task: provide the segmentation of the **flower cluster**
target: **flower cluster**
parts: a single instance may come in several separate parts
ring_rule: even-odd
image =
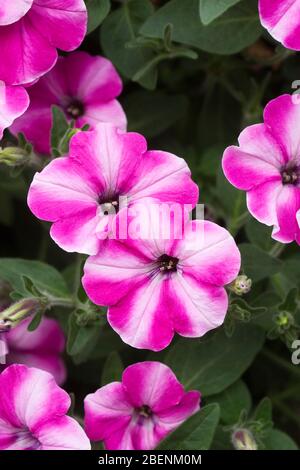
[[[117,98],[122,93],[122,81],[112,63],[106,58],[79,51],[58,58],[57,48],[69,53],[80,45],[86,33],[87,13],[84,0],[2,0],[0,7],[0,39],[2,54],[0,66],[0,139],[7,127],[14,134],[23,133],[39,158],[46,154],[50,161],[34,177],[28,193],[28,207],[37,218],[51,223],[50,236],[63,250],[87,255],[82,283],[87,296],[94,304],[106,307],[108,323],[125,343],[133,347],[157,352],[167,347],[176,333],[186,338],[199,338],[224,323],[229,301],[226,286],[238,295],[249,292],[252,283],[244,274],[235,282],[241,267],[240,253],[234,239],[226,229],[213,222],[192,218],[192,212],[197,206],[199,191],[185,160],[167,151],[149,150],[146,140],[140,133],[127,132],[127,118]],[[65,381],[65,368],[61,358],[65,343],[63,333],[55,319],[44,318],[34,333],[27,330],[32,319],[27,318],[9,331],[0,332],[5,358],[0,377],[0,449],[17,450],[91,449],[90,441],[103,441],[106,449],[152,450],[169,434],[200,409],[200,391],[186,391],[169,367],[161,363],[148,361],[131,365],[125,369],[121,381],[107,384],[85,398],[85,432],[74,418],[67,416],[71,403],[69,395],[58,386]],[[249,212],[261,222],[273,227],[273,238],[283,243],[300,242],[300,108],[289,95],[283,95],[270,102],[265,109],[264,123],[247,127],[239,136],[239,145],[227,148],[223,157],[223,169],[226,177],[237,188],[246,191]],[[259,10],[262,23],[274,37],[290,48],[300,50],[299,31],[300,1],[259,0]],[[58,158],[51,158],[52,106],[59,107],[78,130],[69,142],[69,152]],[[246,439],[235,436],[235,447],[249,447]]]

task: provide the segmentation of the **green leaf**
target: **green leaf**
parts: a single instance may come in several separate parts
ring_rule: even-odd
[[[227,11],[227,10],[242,0],[200,0],[199,8],[200,16],[201,20],[204,25],[207,25],[213,21]]]
[[[160,134],[170,127],[183,116],[187,109],[188,104],[185,96],[181,95],[168,95],[160,91],[148,92],[140,90],[126,96],[125,100],[123,102],[124,107],[128,120],[128,130],[142,133],[145,137],[150,138],[154,137]],[[140,112],[142,108],[143,113]]]
[[[257,246],[266,251],[270,250],[274,244],[274,240],[271,239],[272,228],[265,225],[259,222],[255,219],[252,216],[248,221],[245,227],[247,237],[251,243]]]
[[[0,258],[0,279],[6,280],[14,289],[19,294],[23,296],[28,296],[28,292],[24,283],[24,277],[28,278],[41,294],[49,298],[55,298],[68,299],[70,295],[63,276],[53,267],[45,263],[37,261],[26,260],[15,258]]]
[[[117,352],[113,352],[108,356],[103,369],[101,381],[102,385],[105,385],[112,382],[119,381],[121,380],[122,375],[124,368],[122,361],[118,353]]]
[[[221,392],[241,377],[250,365],[261,348],[264,342],[264,332],[259,328],[250,324],[239,324],[236,328],[233,336],[229,339],[223,330],[219,330],[207,339],[197,340],[187,339],[181,339],[171,348],[166,357],[166,362],[172,369],[180,381],[188,389],[199,389],[204,397]]]
[[[156,449],[159,450],[208,450],[212,442],[217,425],[219,421],[220,411],[218,404],[211,404],[204,407],[197,413],[191,417],[172,433],[167,436],[159,445]]]
[[[41,309],[33,318],[28,326],[28,331],[32,331],[36,330],[39,326],[43,318],[43,314],[44,314],[43,310]]]
[[[245,243],[238,246],[241,253],[242,259],[242,268],[246,275],[254,281],[258,281],[264,279],[273,275],[281,271],[282,265],[281,261],[271,256],[258,247]]]
[[[216,144],[205,149],[201,157],[201,159],[197,169],[201,177],[202,176],[206,176],[215,177],[216,173],[216,168],[220,167],[221,163],[222,155],[225,147],[221,144]]]
[[[139,29],[144,22],[154,11],[152,3],[148,0],[127,0],[117,9],[109,14],[107,18],[105,19],[101,28],[101,42],[104,52],[125,77],[131,78],[155,56],[150,49],[145,47],[133,48],[125,47],[129,42],[135,40],[138,34]],[[156,69],[153,69],[138,82],[145,87],[151,89],[155,88],[157,78]]]
[[[272,404],[271,400],[267,397],[266,397],[261,400],[257,406],[254,414],[254,418],[256,421],[260,421],[263,423],[268,423],[272,422]]]
[[[227,228],[232,234],[234,236],[244,223],[244,218],[248,216],[248,212],[246,206],[246,197],[244,192],[238,190],[231,185],[225,177],[221,168],[220,167],[217,176],[216,194],[219,199],[219,204],[223,207],[225,212],[227,216]],[[247,272],[244,273],[248,276]]]
[[[91,352],[99,337],[101,330],[99,324],[83,326],[78,325],[76,313],[72,313],[69,318],[68,332],[67,345],[67,353],[72,356],[76,357],[76,363],[79,364],[86,361],[89,357]]]
[[[51,140],[51,147],[54,152],[58,151],[61,140],[62,140],[69,128],[69,124],[66,118],[65,114],[61,108],[56,106],[52,106],[52,117]]]
[[[218,403],[221,409],[221,420],[224,424],[229,425],[234,424],[238,422],[241,414],[244,410],[248,413],[250,411],[252,402],[250,393],[246,385],[242,380],[239,380],[233,384],[221,393],[210,397],[210,401]]]
[[[285,299],[283,303],[279,305],[279,310],[283,311],[287,311],[292,313],[295,312],[298,306],[298,297],[299,293],[297,288],[292,288],[287,294]]]
[[[241,125],[242,117],[241,107],[237,100],[217,81],[210,85],[206,91],[202,105],[199,108],[199,113],[197,129],[198,144],[199,148],[205,150],[210,146],[218,144],[223,146],[223,150],[219,157],[222,157],[223,152],[227,145],[232,143],[236,138],[239,133]],[[221,168],[221,158],[220,159],[219,168]],[[216,167],[214,173],[216,176]],[[230,113],[227,112],[230,108]]]
[[[264,444],[267,450],[298,450],[298,447],[294,440],[288,435],[285,433],[279,430],[275,429],[273,429],[264,440]]]
[[[232,8],[208,26],[204,26],[199,19],[199,0],[189,0],[188,2],[180,0],[171,0],[147,20],[140,30],[141,34],[153,38],[163,38],[164,30],[166,24],[173,24],[173,41],[192,46],[208,52],[220,54],[232,54],[237,53],[256,41],[262,32],[262,28],[259,20],[257,8],[257,0],[244,0]]]
[[[109,13],[111,7],[110,0],[85,0],[88,12],[88,25],[87,34],[88,34],[95,30],[103,21]]]

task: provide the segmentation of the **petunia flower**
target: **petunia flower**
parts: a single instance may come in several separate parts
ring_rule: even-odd
[[[300,50],[300,0],[259,0],[259,10],[261,22],[262,24],[274,38],[283,44],[287,48],[295,50]]]
[[[87,25],[87,12],[84,0],[1,0],[0,11],[0,42],[1,46],[0,79],[11,85],[31,83],[43,75],[54,66],[58,56],[57,49],[68,51],[76,49],[80,44],[85,36]]]
[[[0,450],[90,450],[90,443],[85,433],[76,420],[66,415],[71,404],[71,400],[68,394],[57,385],[53,377],[47,372],[34,368],[29,368],[24,365],[15,364],[10,366],[1,373],[0,378]]]
[[[251,126],[245,129],[239,137],[239,147],[233,146],[226,149],[223,158],[223,169],[226,177],[236,188],[247,191],[247,205],[250,212],[257,220],[269,226],[274,226],[272,237],[285,244],[295,240],[300,244],[300,231],[297,219],[297,213],[300,208],[300,107],[290,95],[283,95],[269,102],[264,111],[264,123]]]
[[[195,206],[198,198],[198,187],[191,179],[190,171],[185,161],[169,153],[161,151],[148,151],[146,141],[142,135],[135,133],[125,133],[110,124],[98,124],[94,131],[80,132],[71,139],[69,156],[55,159],[40,172],[35,175],[29,191],[28,204],[32,212],[39,218],[53,223],[50,233],[55,242],[63,249],[70,252],[75,251],[91,255],[97,253],[103,238],[108,235],[106,211],[113,218],[118,211],[120,198],[127,198],[129,204],[148,197],[167,202],[172,201]]]
[[[199,337],[222,324],[228,308],[228,297],[224,286],[234,280],[240,270],[240,254],[233,238],[225,229],[211,222],[199,220],[181,222],[180,217],[163,217],[160,210],[147,211],[146,205],[132,220],[135,226],[148,226],[149,233],[136,238],[134,232],[130,237],[130,223],[128,237],[123,240],[106,240],[97,255],[88,258],[84,270],[83,285],[87,294],[95,304],[108,306],[108,320],[113,329],[119,334],[124,342],[134,347],[159,351],[169,345],[175,333],[188,337]]]
[[[19,86],[6,86],[5,83],[0,81],[0,140],[3,136],[3,131],[11,125],[13,121],[24,113],[28,107],[29,103],[29,97],[26,91],[23,87]]]
[[[35,84],[28,88],[30,99],[30,105],[26,113],[11,126],[11,131],[16,133],[23,132],[26,137],[34,146],[35,150],[43,154],[50,154],[50,133],[52,125],[52,114],[51,109],[52,105],[60,106],[69,120],[74,119],[78,128],[88,123],[93,128],[98,122],[109,122],[125,130],[126,126],[126,117],[122,108],[115,98],[122,92],[122,82],[117,72],[111,62],[103,57],[98,56],[94,57],[85,52],[75,52],[66,57],[60,57],[55,67]]]
[[[103,441],[107,450],[153,450],[160,441],[192,415],[200,409],[200,393],[196,391],[185,392],[183,387],[177,379],[171,369],[162,363],[149,361],[134,364],[126,368],[122,377],[122,382],[114,382],[104,386],[86,397],[84,402],[85,408],[85,430],[90,439],[94,441]]]
[[[31,318],[25,319],[17,326],[6,333],[0,333],[0,339],[6,343],[6,364],[1,368],[15,363],[24,364],[31,367],[36,367],[52,374],[58,384],[64,383],[66,376],[66,372],[64,363],[61,357],[65,344],[65,340],[63,332],[56,320],[44,317],[36,330],[32,331],[28,331],[28,326],[31,322]]]

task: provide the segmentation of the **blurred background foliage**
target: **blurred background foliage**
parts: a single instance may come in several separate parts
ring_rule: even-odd
[[[89,32],[80,49],[107,56],[119,71],[124,82],[124,90],[120,99],[128,116],[128,128],[146,135],[150,148],[170,151],[186,159],[200,190],[200,202],[205,204],[206,217],[226,227],[234,235],[242,253],[243,273],[252,279],[252,290],[242,298],[232,293],[230,307],[225,326],[199,340],[177,339],[167,350],[157,354],[135,350],[124,345],[106,323],[105,313],[89,303],[80,285],[80,277],[83,259],[60,250],[49,237],[49,227],[31,215],[26,204],[26,195],[33,173],[33,169],[0,167],[0,237],[0,278],[10,285],[14,298],[33,296],[46,297],[51,314],[59,319],[68,337],[66,357],[69,371],[67,389],[75,393],[77,412],[81,414],[81,399],[100,384],[119,379],[123,366],[149,357],[169,363],[187,388],[200,388],[203,394],[204,414],[196,430],[202,438],[202,448],[232,448],[231,437],[236,428],[249,429],[261,449],[295,449],[300,442],[300,367],[291,363],[291,342],[298,337],[300,262],[299,247],[294,244],[283,247],[270,238],[271,230],[253,219],[246,209],[245,194],[232,187],[223,176],[221,168],[222,153],[227,145],[235,143],[240,132],[245,126],[261,121],[264,106],[271,99],[285,92],[293,93],[292,82],[300,77],[300,55],[278,45],[260,25],[256,0],[118,0],[86,0],[89,13]],[[190,429],[184,429],[169,445],[189,446]],[[4,146],[11,142],[11,136],[7,133],[3,141]],[[39,262],[51,264],[54,271],[49,275],[49,268]],[[11,258],[34,260],[26,262]]]

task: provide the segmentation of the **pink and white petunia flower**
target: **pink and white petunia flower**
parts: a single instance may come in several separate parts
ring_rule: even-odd
[[[262,24],[274,38],[283,44],[287,48],[295,50],[300,50],[300,0],[259,0],[259,10],[261,22]]]
[[[108,219],[116,217],[119,207],[119,201],[125,199],[128,205],[148,197],[153,197],[160,201],[168,202],[172,201],[195,206],[198,198],[198,187],[191,179],[190,170],[184,160],[164,151],[148,151],[146,141],[142,135],[135,133],[125,133],[110,124],[98,124],[94,131],[80,132],[71,139],[69,156],[55,159],[40,172],[35,175],[29,191],[28,204],[32,212],[40,219],[53,222],[50,234],[59,246],[69,252],[75,251],[92,255],[97,253],[103,238],[108,237],[107,224]]]
[[[300,245],[300,231],[297,216],[300,206],[300,107],[291,95],[283,95],[269,102],[264,111],[264,123],[251,126],[245,129],[239,137],[239,147],[233,146],[226,149],[223,159],[223,169],[226,177],[236,188],[247,191],[247,205],[250,212],[257,220],[269,226],[274,226],[272,237],[285,244],[296,240]]]
[[[11,131],[17,133],[21,131],[34,146],[35,150],[43,154],[50,154],[50,133],[52,125],[52,114],[51,109],[52,105],[59,106],[65,113],[69,120],[74,119],[78,129],[88,123],[92,129],[98,122],[109,122],[122,129],[126,130],[126,117],[120,104],[115,98],[120,95],[122,88],[122,82],[116,70],[110,61],[103,57],[98,56],[94,57],[85,52],[75,52],[66,57],[60,57],[55,67],[35,84],[28,88],[30,99],[30,105],[26,113],[11,126]]]
[[[13,123],[15,119],[22,115],[25,112],[29,105],[29,97],[26,91],[23,87],[19,86],[6,86],[5,83],[0,81],[0,140],[3,136],[3,131],[7,128]]]
[[[62,330],[56,320],[44,317],[36,330],[32,331],[28,331],[28,326],[31,322],[31,318],[25,319],[17,326],[6,333],[0,333],[0,340],[4,341],[6,346],[6,364],[2,368],[15,363],[22,364],[32,367],[36,367],[46,371],[53,375],[58,384],[64,383],[66,376],[66,370],[61,355],[64,350],[65,344],[65,338]]]
[[[224,286],[235,280],[240,268],[240,254],[234,240],[227,230],[211,222],[200,220],[182,222],[178,217],[161,216],[161,211],[157,210],[146,212],[146,206],[136,213],[129,225],[129,233],[132,226],[148,226],[149,232],[147,236],[135,237],[135,233],[123,240],[106,240],[97,255],[89,258],[85,264],[83,282],[86,293],[95,304],[108,306],[108,320],[113,329],[119,334],[124,342],[136,348],[160,351],[169,345],[175,333],[188,337],[199,337],[222,324],[228,308],[228,297]]]
[[[152,450],[171,432],[200,409],[200,393],[196,391],[186,392],[170,368],[160,362],[141,362],[127,367],[123,373],[122,382],[114,382],[102,387],[85,398],[85,429],[87,434],[92,441],[103,441],[107,450]]]
[[[0,450],[90,450],[90,443],[85,433],[76,420],[66,415],[71,405],[71,400],[68,394],[57,385],[53,377],[47,372],[34,368],[29,368],[24,365],[15,364],[10,366],[1,373],[0,378]]]
[[[33,82],[52,68],[55,64],[58,56],[57,49],[68,51],[76,49],[80,44],[85,36],[87,25],[87,12],[84,0],[0,0],[0,42],[1,46],[0,79],[11,85],[25,84]]]

